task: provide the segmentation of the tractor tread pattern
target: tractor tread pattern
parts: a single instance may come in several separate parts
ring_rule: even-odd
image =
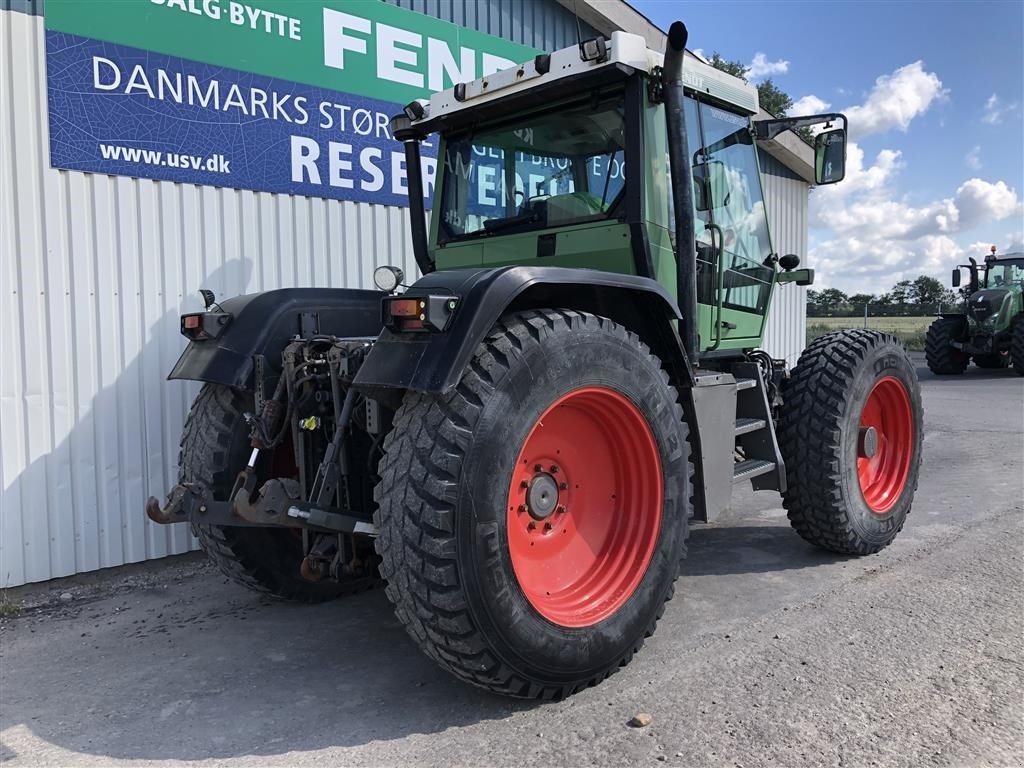
[[[1024,311],[1016,316],[1012,329],[1011,346],[1011,351],[1012,365],[1015,372],[1019,375],[1024,376]]]
[[[446,395],[409,394],[395,417],[394,426],[385,441],[385,455],[379,473],[382,479],[376,490],[378,536],[376,544],[388,596],[408,634],[427,655],[462,680],[509,696],[540,700],[558,700],[598,684],[628,663],[652,633],[665,608],[663,604],[639,641],[625,651],[616,662],[588,681],[561,685],[542,685],[524,679],[497,657],[472,616],[464,594],[456,557],[456,502],[461,465],[485,400],[511,366],[510,357],[540,342],[543,334],[561,324],[572,329],[595,325],[632,342],[647,356],[651,352],[635,335],[609,319],[574,310],[528,310],[502,318],[481,345],[456,388]],[[669,387],[669,376],[661,369],[664,384]],[[675,589],[670,584],[665,603],[671,598]],[[676,402],[679,420],[684,420],[681,406]]]
[[[952,347],[951,343],[959,337],[963,329],[964,321],[954,317],[939,317],[929,327],[926,334],[925,351],[928,368],[936,375],[953,375],[962,374],[968,366],[970,360],[969,356]]]
[[[783,408],[778,431],[779,446],[786,461],[788,489],[783,495],[783,505],[793,528],[809,543],[834,552],[851,555],[866,555],[878,552],[889,544],[874,545],[863,541],[851,524],[842,494],[843,461],[840,429],[851,408],[849,383],[854,379],[858,367],[872,347],[886,343],[899,344],[894,336],[871,330],[857,329],[827,334],[816,339],[804,350],[790,376],[783,384]],[[901,522],[893,537],[903,528]]]
[[[232,466],[232,434],[248,405],[242,392],[223,385],[205,384],[197,396],[186,421],[180,443],[179,460],[179,481],[200,482],[210,489],[231,489],[240,466]],[[378,579],[364,579],[347,584],[339,584],[333,589],[295,579],[287,579],[243,542],[237,528],[191,523],[191,529],[203,550],[225,576],[233,581],[252,590],[284,599],[307,603],[315,603],[371,588]]]

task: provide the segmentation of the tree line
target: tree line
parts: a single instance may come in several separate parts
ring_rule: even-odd
[[[959,299],[955,291],[945,288],[939,280],[930,276],[922,275],[913,280],[902,280],[896,283],[891,290],[880,295],[865,293],[846,294],[838,289],[809,290],[807,296],[807,313],[809,317],[850,317],[863,315],[866,305],[871,316],[915,316],[929,314],[953,308]]]

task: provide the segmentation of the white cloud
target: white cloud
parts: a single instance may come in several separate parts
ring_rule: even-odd
[[[1003,117],[1015,111],[1018,107],[1018,103],[1004,104],[997,94],[993,93],[986,101],[984,106],[983,115],[981,119],[985,124],[996,125],[1002,122]]]
[[[953,197],[937,200],[922,206],[913,206],[903,201],[890,199],[884,194],[862,194],[842,205],[826,205],[827,201],[819,201],[812,213],[815,222],[832,230],[834,234],[868,240],[886,240],[909,241],[931,235],[950,234],[970,230],[977,226],[1004,220],[1022,208],[1015,191],[1001,181],[991,183],[974,177],[960,185]],[[863,174],[863,179],[885,178],[891,170],[875,166]],[[868,183],[861,188],[868,190],[879,188]]]
[[[786,113],[792,116],[803,116],[821,113],[830,108],[831,104],[814,95],[808,95],[795,100],[790,110]]]
[[[976,171],[979,170],[983,167],[980,158],[981,145],[975,145],[966,155],[964,160],[966,165],[971,169]]]
[[[903,166],[900,151],[891,149],[881,150],[870,164],[866,165],[863,150],[853,141],[848,147],[846,179],[838,184],[817,189],[811,197],[811,220],[815,245],[811,249],[809,263],[816,268],[823,284],[849,292],[868,292],[877,294],[887,290],[898,280],[929,274],[945,281],[952,264],[972,255],[983,257],[989,244],[979,252],[976,243],[965,250],[956,241],[958,234],[1024,215],[1024,209],[1016,191],[1001,180],[992,182],[977,178],[967,179],[949,196],[918,205],[899,196],[894,189],[898,174]],[[1002,238],[1010,246],[1013,235]]]
[[[921,61],[917,61],[876,79],[874,86],[863,104],[850,107],[843,111],[849,119],[849,133],[854,139],[875,133],[880,133],[896,128],[905,132],[914,118],[926,112],[934,101],[945,96],[941,81],[934,73],[926,72]]]
[[[955,204],[959,214],[959,229],[968,230],[976,226],[1002,220],[1021,212],[1021,204],[1017,197],[1016,191],[1009,187],[1002,181],[991,183],[978,178],[973,178],[966,181],[958,188],[955,198]]]
[[[789,61],[780,59],[775,61],[769,61],[763,52],[757,52],[748,66],[747,78],[755,80],[765,78],[772,75],[787,73],[789,66]]]

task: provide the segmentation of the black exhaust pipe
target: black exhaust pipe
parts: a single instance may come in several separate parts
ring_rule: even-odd
[[[685,25],[679,20],[669,27],[662,70],[662,89],[665,113],[672,186],[676,240],[677,286],[678,301],[683,318],[681,328],[682,341],[691,365],[695,367],[699,364],[699,342],[697,322],[696,257],[691,168],[684,112],[683,61],[688,35]]]
[[[427,275],[435,270],[435,265],[429,254],[428,247],[428,236],[425,211],[424,189],[420,156],[420,142],[414,139],[406,139],[404,143],[406,159],[407,185],[409,203],[411,232],[414,257],[422,275]]]

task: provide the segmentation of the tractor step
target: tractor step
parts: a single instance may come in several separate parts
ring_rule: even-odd
[[[775,470],[776,464],[771,461],[754,459],[750,459],[735,464],[733,475],[733,483],[737,483],[763,475]]]
[[[764,428],[768,425],[765,419],[757,418],[737,418],[735,424],[735,435],[738,436],[759,430]]]
[[[737,391],[739,391],[756,388],[759,382],[753,378],[737,378],[735,382]]]

